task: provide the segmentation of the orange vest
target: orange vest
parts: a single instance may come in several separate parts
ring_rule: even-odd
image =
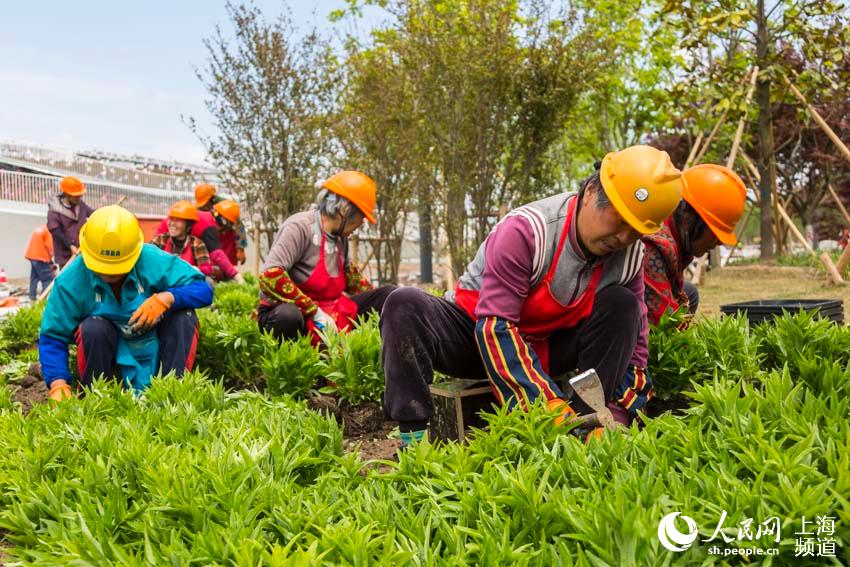
[[[25,258],[50,263],[53,257],[53,244],[52,237],[46,226],[45,224],[35,230],[33,232],[25,253]]]

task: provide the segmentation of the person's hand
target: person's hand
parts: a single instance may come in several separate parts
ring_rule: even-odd
[[[313,316],[313,320],[317,326],[324,330],[332,329],[333,330],[337,330],[336,322],[334,318],[320,308],[317,309]]]
[[[128,322],[135,332],[139,332],[147,330],[155,326],[161,319],[167,310],[173,306],[174,302],[174,296],[169,292],[161,292],[153,295],[146,299],[132,315]]]
[[[236,253],[237,263],[241,265],[241,264],[245,264],[246,260],[246,255],[245,250],[241,248],[237,248]]]
[[[570,421],[576,417],[576,412],[571,407],[568,401],[560,398],[548,400],[547,406],[550,411],[556,414],[554,422],[555,426],[560,426],[566,421]]]
[[[77,255],[79,252],[79,248],[76,246],[72,244],[70,247],[70,252],[71,250],[72,255]]]
[[[49,393],[50,399],[56,402],[60,402],[66,399],[73,397],[72,391],[70,385],[63,379],[56,379],[51,383]]]
[[[244,277],[241,272],[237,272],[236,276],[233,278],[235,282],[241,284],[245,284],[245,280]]]

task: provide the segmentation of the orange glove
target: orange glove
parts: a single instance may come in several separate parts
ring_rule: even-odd
[[[597,427],[590,431],[587,435],[585,439],[585,443],[588,444],[592,441],[597,439],[601,439],[605,431],[605,427]]]
[[[62,379],[56,379],[51,384],[49,394],[50,399],[57,402],[60,402],[66,399],[73,397],[72,391],[70,385],[68,385],[66,381]]]
[[[237,263],[241,265],[241,264],[245,264],[246,260],[246,257],[245,250],[241,248],[237,248],[236,253]]]
[[[147,330],[155,326],[160,320],[168,309],[172,307],[174,303],[174,296],[169,292],[160,292],[146,299],[132,315],[128,323],[136,332]]]
[[[554,421],[554,425],[558,426],[562,425],[566,419],[570,419],[576,415],[575,411],[571,408],[568,401],[560,398],[555,398],[547,401],[547,406],[550,411],[557,414],[557,416]]]

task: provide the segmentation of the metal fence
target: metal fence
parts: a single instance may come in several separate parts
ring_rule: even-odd
[[[106,162],[84,157],[71,150],[61,150],[11,142],[0,141],[0,155],[32,163],[76,173],[82,176],[97,177],[116,183],[165,190],[191,190],[196,182],[202,181],[201,176],[187,175],[168,175],[112,165]]]
[[[83,199],[93,208],[115,204],[121,196],[126,196],[121,205],[137,215],[151,215],[164,216],[175,201],[183,199],[192,199],[195,195],[190,191],[167,191],[123,186],[106,183],[86,183],[86,193]],[[0,171],[0,199],[27,203],[46,204],[50,197],[59,193],[59,178],[52,176]]]

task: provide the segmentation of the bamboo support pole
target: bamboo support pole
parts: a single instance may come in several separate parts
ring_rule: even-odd
[[[714,139],[717,133],[724,122],[728,112],[728,108],[723,111],[723,112],[697,155],[692,164],[687,165],[695,165],[699,163],[704,156]]]
[[[684,167],[684,170],[688,168],[699,150],[704,136],[703,132],[700,132],[696,139],[686,160]]]
[[[845,282],[838,269],[832,261],[828,253],[824,252],[818,256],[817,252],[812,247],[799,230],[781,204],[775,202],[775,205],[779,212],[780,216],[785,222],[793,236],[800,242],[809,253],[819,258],[824,265],[831,282],[835,285],[844,285]]]
[[[844,249],[839,259],[836,267],[839,274],[843,274],[847,267],[850,262],[850,245],[844,247]]]
[[[845,220],[850,226],[850,215],[845,207],[841,201],[837,193],[834,189],[831,184],[828,184],[828,190],[835,202],[845,219]]]
[[[731,169],[736,159],[747,118],[746,108],[739,121],[731,150],[727,160],[726,167]],[[745,107],[748,108],[753,96],[759,71],[758,66],[755,66],[751,72],[750,86],[745,99]]]
[[[836,146],[850,163],[850,150],[842,141],[811,104],[810,105],[804,96],[791,82],[787,76],[783,75],[784,80],[794,95],[806,108],[810,115]]]
[[[253,270],[253,274],[258,277],[260,272],[260,241],[261,235],[260,231],[259,224],[255,222],[253,230],[254,249]]]

